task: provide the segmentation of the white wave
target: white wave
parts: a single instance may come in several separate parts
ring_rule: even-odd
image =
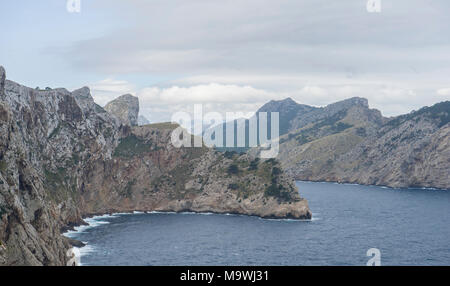
[[[87,224],[88,225],[83,225],[75,226],[73,230],[69,230],[66,232],[62,234],[67,237],[72,238],[77,234],[82,233],[89,229],[102,225],[109,224],[110,222],[103,219],[110,218],[108,219],[115,218],[113,215],[109,214],[104,214],[106,215],[98,215],[91,217],[83,219]]]
[[[151,214],[178,214],[177,212],[169,211],[151,211],[147,213]]]
[[[214,213],[210,212],[181,212],[178,214],[189,215],[214,215]]]
[[[111,215],[116,216],[127,215],[131,215],[134,213],[132,212],[121,212],[117,213],[114,213]]]
[[[95,252],[95,248],[93,246],[89,245],[85,242],[82,243],[85,243],[85,246],[81,247],[72,247],[77,250],[76,251],[76,252],[79,257],[79,261],[78,265],[81,266],[86,266],[86,264],[83,264],[83,257],[90,253],[91,253]]]
[[[299,222],[312,221],[309,219],[295,219],[279,218],[280,219],[274,218],[265,218],[257,217],[262,220],[275,221],[292,222]]]

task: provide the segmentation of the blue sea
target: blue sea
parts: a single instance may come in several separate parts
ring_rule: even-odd
[[[307,199],[313,214],[312,220],[276,220],[240,215],[230,215],[183,213],[143,213],[104,215],[86,219],[90,226],[81,226],[65,235],[88,243],[81,250],[81,265],[365,265],[371,257],[367,257],[367,249],[379,248],[381,265],[450,265],[450,191],[426,189],[395,189],[382,187],[326,183],[296,182],[302,196]]]

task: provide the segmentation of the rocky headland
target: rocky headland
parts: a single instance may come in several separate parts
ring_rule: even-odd
[[[300,197],[292,179],[285,172],[277,160],[260,160],[248,154],[224,153],[205,147],[199,148],[176,148],[171,145],[170,136],[172,130],[179,126],[168,123],[161,123],[138,126],[139,101],[135,97],[128,95],[120,97],[103,108],[95,103],[87,87],[70,92],[64,88],[40,90],[26,87],[6,79],[5,70],[0,66],[0,265],[65,265],[68,259],[67,252],[73,242],[60,234],[63,229],[83,223],[82,217],[94,214],[130,211],[185,211],[246,214],[269,218],[285,218],[310,219],[311,214],[306,200]]]

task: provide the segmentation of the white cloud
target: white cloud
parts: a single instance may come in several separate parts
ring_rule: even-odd
[[[439,95],[444,96],[450,96],[450,88],[441,88],[443,89],[439,89],[435,92]]]
[[[89,85],[91,90],[92,95],[97,104],[103,106],[110,101],[121,95],[129,93],[131,94],[135,94],[135,87],[130,83],[126,81],[120,80],[116,80],[109,78],[105,79]]]

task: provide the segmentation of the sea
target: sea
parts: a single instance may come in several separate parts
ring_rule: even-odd
[[[275,219],[264,219],[252,216],[230,214],[137,212],[111,214],[86,218],[87,226],[80,226],[64,235],[84,242],[87,246],[77,249],[81,265],[242,265],[364,265],[376,262],[381,265],[450,265],[450,191],[431,189],[398,189],[375,186],[296,181],[300,195],[307,199],[313,215],[311,220]]]

